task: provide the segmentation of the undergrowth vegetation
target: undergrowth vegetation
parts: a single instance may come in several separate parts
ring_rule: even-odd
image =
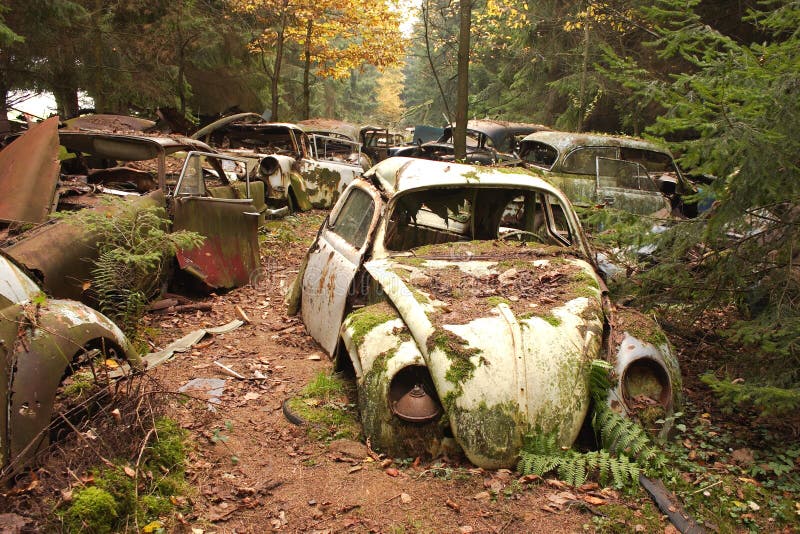
[[[360,425],[357,418],[356,406],[353,401],[354,391],[351,383],[333,374],[321,370],[310,383],[306,385],[299,395],[287,401],[287,407],[294,415],[300,419],[300,424],[306,427],[309,437],[316,440],[327,441],[338,439],[357,439],[360,434]]]
[[[139,338],[139,321],[143,315],[148,301],[158,294],[165,279],[172,260],[178,249],[191,249],[202,245],[203,237],[196,233],[182,230],[174,232],[169,232],[170,224],[164,208],[145,204],[140,201],[127,201],[113,197],[103,199],[106,204],[104,211],[84,210],[67,214],[63,217],[72,224],[79,225],[95,238],[98,246],[98,256],[92,269],[91,289],[97,298],[101,311],[114,320],[128,336],[135,340]]]
[[[560,479],[574,486],[580,486],[591,476],[603,484],[623,488],[637,485],[640,474],[660,472],[666,465],[666,457],[654,446],[642,427],[635,422],[611,410],[606,403],[606,397],[611,385],[610,377],[611,367],[606,361],[594,360],[590,372],[590,391],[594,406],[592,425],[602,446],[600,450],[583,452],[559,448],[555,434],[532,434],[527,436],[520,455],[518,469],[523,475],[530,474],[543,475],[555,471]]]

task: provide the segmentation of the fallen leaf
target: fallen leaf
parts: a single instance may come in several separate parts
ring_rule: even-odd
[[[456,503],[450,499],[448,498],[445,502],[446,506],[454,510],[454,511],[459,512],[460,510],[460,506]]]
[[[473,496],[473,499],[481,501],[485,501],[490,500],[491,496],[488,492],[484,491],[478,493]]]
[[[395,477],[399,476],[399,471],[395,468],[389,468],[385,469],[385,472],[388,476]]]
[[[589,495],[585,495],[581,497],[583,498],[582,499],[589,504],[597,506],[603,505],[607,503],[605,500],[600,498]]]
[[[348,473],[352,474],[353,473],[357,472],[363,469],[363,466],[358,465],[353,467],[348,470]]]
[[[260,396],[260,394],[256,392],[249,392],[244,395],[244,400],[248,400],[246,401],[258,399]]]
[[[130,467],[128,466],[124,466],[123,469],[126,475],[130,477],[130,478],[134,478],[136,475],[136,471]]]

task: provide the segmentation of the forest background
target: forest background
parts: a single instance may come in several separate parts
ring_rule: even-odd
[[[608,0],[472,0],[468,116],[540,123],[570,131],[599,131],[661,137],[670,143],[685,170],[704,181],[699,194],[715,201],[713,210],[701,218],[681,222],[660,235],[655,260],[627,283],[640,305],[657,308],[674,333],[700,326],[717,347],[703,378],[730,405],[747,405],[766,416],[784,416],[800,409],[800,178],[797,171],[800,145],[800,2],[784,0]],[[395,127],[417,124],[442,125],[455,117],[460,3],[456,0],[422,0],[414,5],[400,0],[120,0],[112,3],[95,0],[3,0],[0,9],[0,129],[5,130],[6,112],[29,92],[53,92],[62,118],[78,114],[80,92],[92,97],[96,111],[152,116],[157,108],[171,108],[194,124],[233,110],[265,112],[272,120],[291,121],[320,116]],[[606,220],[606,236],[635,245],[652,238]]]

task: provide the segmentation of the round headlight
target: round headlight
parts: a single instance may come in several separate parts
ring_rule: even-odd
[[[633,361],[624,371],[622,378],[622,393],[626,404],[631,408],[657,404],[666,409],[670,407],[672,394],[669,378],[666,370],[658,361],[648,358],[644,358]]]

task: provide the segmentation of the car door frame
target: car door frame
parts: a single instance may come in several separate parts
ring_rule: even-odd
[[[247,165],[247,159],[221,154],[199,151],[189,151],[174,189],[169,195],[173,221],[173,229],[194,231],[204,236],[205,240],[202,245],[190,250],[179,250],[177,254],[179,266],[199,279],[209,287],[238,287],[247,284],[260,267],[260,261],[257,235],[259,215],[250,193],[250,178],[245,172],[246,198],[218,198],[210,196],[204,178],[202,194],[181,194],[180,190],[186,176],[191,159],[196,156],[211,158],[212,166],[224,184],[232,185],[219,160],[232,160]],[[224,223],[212,233],[207,225],[216,218]],[[203,217],[192,216],[192,211],[206,213]]]
[[[371,248],[372,240],[383,211],[383,201],[377,189],[365,182],[359,181],[347,189],[324,223],[314,244],[309,251],[302,281],[301,312],[307,329],[328,354],[333,355],[337,345],[341,326],[349,301],[353,284]],[[334,230],[342,211],[356,190],[366,193],[372,200],[374,209],[364,241],[358,249]]]

